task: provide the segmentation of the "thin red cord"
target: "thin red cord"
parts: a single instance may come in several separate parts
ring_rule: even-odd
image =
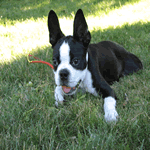
[[[27,58],[29,63],[41,63],[49,65],[52,69],[54,69],[53,65],[48,62],[40,60],[40,59],[29,54]],[[31,56],[35,58],[35,59],[39,59],[39,61],[31,61],[29,60],[29,56]]]

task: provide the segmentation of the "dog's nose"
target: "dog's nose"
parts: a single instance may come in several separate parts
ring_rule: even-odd
[[[67,80],[69,75],[69,71],[66,69],[61,69],[63,70],[59,70],[61,71],[59,72],[61,80]]]

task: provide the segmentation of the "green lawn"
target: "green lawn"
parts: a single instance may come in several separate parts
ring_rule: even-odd
[[[1,0],[0,3],[0,150],[40,149],[61,150],[90,150],[94,149],[101,150],[110,149],[121,150],[150,150],[150,0],[67,0],[69,1],[61,0]],[[49,35],[47,27],[47,16],[50,9],[53,9],[58,15],[62,30],[65,34],[72,34],[73,22],[74,15],[80,7],[83,11],[87,20],[92,37],[91,43],[95,43],[104,40],[109,40],[114,41],[122,45],[129,51],[133,53],[139,57],[143,63],[144,69],[135,74],[122,78],[112,86],[116,93],[119,99],[117,103],[117,110],[119,114],[119,121],[115,124],[109,124],[104,121],[103,99],[99,97],[95,97],[89,94],[83,95],[79,93],[73,98],[67,97],[68,103],[55,109],[54,91],[55,85],[52,69],[46,65],[40,64],[28,64],[26,56],[30,53],[46,61],[52,63],[52,49],[49,43]],[[125,93],[128,95],[129,103],[123,108]],[[33,85],[28,85],[30,81]]]

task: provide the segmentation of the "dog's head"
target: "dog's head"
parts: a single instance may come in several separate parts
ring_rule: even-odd
[[[88,55],[87,51],[91,38],[90,32],[88,31],[88,27],[83,13],[81,9],[79,9],[76,14],[75,16],[74,23],[74,27],[73,36],[64,36],[60,28],[58,19],[56,13],[52,10],[49,12],[48,19],[49,39],[53,49],[53,64],[54,68],[55,82],[57,86],[62,86],[62,88],[65,94],[70,95],[74,94],[76,90],[80,85],[80,84],[84,79],[86,74],[88,61]]]

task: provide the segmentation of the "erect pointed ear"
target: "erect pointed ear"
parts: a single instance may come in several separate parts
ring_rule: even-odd
[[[52,45],[52,47],[56,44],[58,40],[64,36],[64,35],[61,30],[60,27],[58,19],[56,14],[52,9],[49,13],[48,18],[48,22],[49,36],[49,40]]]
[[[74,39],[75,39],[80,42],[82,42],[85,47],[87,47],[89,45],[91,38],[90,32],[88,31],[88,27],[86,21],[82,10],[80,9],[79,9],[76,14],[75,16],[74,23],[74,31],[73,35]]]

